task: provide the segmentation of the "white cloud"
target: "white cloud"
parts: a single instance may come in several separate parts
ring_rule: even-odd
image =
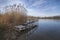
[[[24,6],[27,10],[28,11],[28,15],[32,15],[32,16],[49,16],[49,15],[54,15],[54,13],[52,14],[51,12],[53,11],[53,12],[56,11],[57,8],[57,6],[51,6],[51,5],[50,6],[48,4],[44,5],[44,3],[46,3],[47,2],[47,0],[34,0],[34,2],[31,5],[28,4],[33,1],[33,0],[29,0],[29,2],[26,2],[27,0],[9,0],[10,2],[8,4],[15,4],[16,3],[17,4],[21,3],[23,5],[24,4]],[[38,7],[42,7],[38,9],[32,7],[37,7],[38,8]],[[47,12],[48,10],[51,10],[51,11]],[[55,13],[55,15],[57,15],[57,13]],[[27,7],[27,6],[29,6]],[[41,6],[40,6],[41,5]],[[42,6],[43,6],[43,7]],[[50,13],[49,13],[50,12]],[[51,13],[51,14],[50,13]]]
[[[32,9],[28,9],[27,8],[28,12],[27,14],[31,16],[38,16],[43,17],[48,15],[44,14],[44,12],[42,12]]]
[[[45,0],[38,0],[34,2],[30,7],[35,6],[41,5],[42,4],[46,2]]]

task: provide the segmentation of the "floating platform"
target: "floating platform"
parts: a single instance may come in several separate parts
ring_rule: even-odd
[[[25,23],[21,25],[17,26],[15,26],[15,30],[20,32],[20,31],[28,29],[33,28],[37,26],[37,23],[33,21],[30,22],[26,23]]]

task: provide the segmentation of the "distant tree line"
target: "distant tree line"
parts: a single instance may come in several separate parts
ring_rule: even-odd
[[[28,16],[29,19],[60,19],[60,16],[56,16],[44,17],[40,17],[36,16],[38,17],[34,16]]]
[[[52,16],[50,17],[41,17],[41,19],[60,19],[60,16]]]

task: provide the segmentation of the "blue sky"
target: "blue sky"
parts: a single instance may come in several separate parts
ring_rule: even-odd
[[[16,4],[22,3],[20,4],[24,5],[25,9],[26,8],[28,12],[27,14],[33,16],[51,16],[60,15],[60,0],[0,0],[0,8],[6,5],[13,4],[17,3]]]

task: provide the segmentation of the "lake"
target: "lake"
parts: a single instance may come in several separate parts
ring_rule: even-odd
[[[40,19],[37,23],[38,26],[31,30],[25,33],[18,38],[21,40],[60,40],[60,20],[47,19]]]

